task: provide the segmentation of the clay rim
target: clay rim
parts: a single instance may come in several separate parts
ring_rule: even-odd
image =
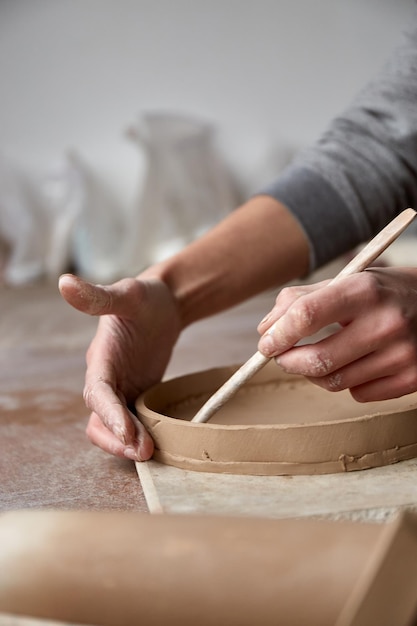
[[[369,413],[354,417],[331,420],[321,420],[312,422],[296,423],[262,424],[264,423],[242,424],[194,423],[180,417],[173,417],[157,411],[149,406],[149,396],[153,397],[160,389],[165,388],[169,385],[184,381],[200,380],[202,376],[211,374],[222,375],[225,381],[241,364],[237,365],[201,371],[170,379],[156,384],[140,395],[136,402],[136,408],[139,416],[154,420],[166,422],[186,428],[194,428],[206,430],[212,430],[242,431],[255,429],[260,430],[278,431],[292,429],[297,430],[307,428],[322,426],[326,427],[350,424],[362,424],[383,417],[393,416],[398,414],[405,415],[417,410],[417,400],[407,408],[401,407],[384,411]],[[283,374],[287,380],[300,380],[300,377]],[[194,395],[202,395],[208,391],[197,391]],[[250,380],[247,385],[254,384]],[[306,385],[313,384],[306,381]]]

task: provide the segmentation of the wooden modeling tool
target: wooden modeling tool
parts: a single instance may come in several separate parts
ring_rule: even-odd
[[[408,226],[417,214],[413,209],[409,208],[401,213],[383,229],[332,279],[331,284],[348,275],[360,272],[371,264]],[[235,372],[208,400],[196,414],[191,421],[195,423],[206,423],[243,385],[271,360],[258,351]]]

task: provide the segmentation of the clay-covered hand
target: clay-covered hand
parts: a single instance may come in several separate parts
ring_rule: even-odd
[[[357,401],[364,402],[388,399],[402,396],[417,390],[417,268],[372,268],[364,272],[343,278],[331,285],[328,281],[309,286],[289,287],[281,291],[271,312],[259,325],[258,330],[262,336],[259,345],[259,350],[268,357],[276,356],[277,362],[287,373],[302,374],[320,386],[330,391],[348,389]],[[309,345],[296,345],[299,341],[312,335],[333,324],[337,324],[335,333]]]
[[[145,460],[151,457],[153,450],[153,442],[150,436],[128,408],[141,392],[160,380],[168,363],[172,350],[180,331],[180,322],[175,301],[167,286],[160,280],[126,278],[108,286],[94,285],[69,274],[60,277],[59,289],[66,301],[82,312],[100,317],[96,334],[88,349],[84,397],[87,407],[92,411],[87,428],[87,435],[93,443],[109,453],[134,460]]]

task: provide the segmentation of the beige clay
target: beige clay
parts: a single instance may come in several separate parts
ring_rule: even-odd
[[[205,371],[161,383],[142,395],[137,404],[139,416],[153,437],[156,445],[154,458],[164,463],[182,468],[202,471],[260,475],[277,474],[306,474],[338,472],[375,467],[417,456],[417,393],[393,400],[363,404],[355,402],[348,391],[329,393],[301,377],[286,375],[272,362],[259,372],[205,424],[190,423],[191,419],[212,393],[229,377],[235,368],[223,368]]]
[[[417,552],[416,519],[410,515],[386,526],[323,521],[181,516],[152,516],[134,513],[20,511],[0,514],[0,612],[100,626],[167,626],[212,626],[222,624],[230,626],[299,626],[370,626],[406,626],[417,613]]]

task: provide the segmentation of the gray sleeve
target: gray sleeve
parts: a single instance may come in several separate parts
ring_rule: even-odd
[[[348,109],[334,120],[317,143],[302,153],[282,174],[277,180],[260,192],[274,197],[288,207],[300,223],[310,242],[311,258],[310,271],[371,237],[398,213],[408,207],[417,208],[417,28],[412,32],[408,33],[380,74],[362,90]]]

